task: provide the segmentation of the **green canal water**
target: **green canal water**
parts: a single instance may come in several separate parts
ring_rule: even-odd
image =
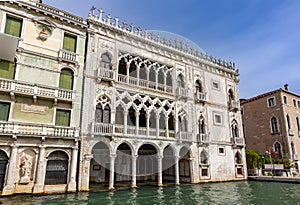
[[[294,205],[300,204],[300,184],[277,183],[269,182],[249,182],[245,181],[243,182],[209,183],[203,184],[160,187],[154,187],[146,186],[135,189],[121,190],[110,192],[83,192],[71,194],[47,195],[34,196],[30,195],[20,195],[9,197],[4,197],[0,198],[0,204],[7,204],[11,205],[20,204],[30,205],[47,204],[67,204],[74,205],[78,204],[89,205],[96,204],[123,205],[128,204],[155,205],[162,205],[166,204],[175,205],[188,204],[186,205],[211,204],[220,204],[224,205],[228,204],[233,205],[237,204],[246,205],[250,204],[269,205],[283,204]]]

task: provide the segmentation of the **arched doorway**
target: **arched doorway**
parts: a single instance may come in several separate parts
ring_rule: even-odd
[[[110,172],[109,170],[110,166],[110,160],[109,155],[110,157],[110,152],[108,147],[105,143],[101,142],[97,142],[99,143],[95,144],[92,150],[93,158],[90,163],[90,180],[89,178],[90,183],[90,187],[91,187],[91,183],[96,184],[101,184],[108,185]]]
[[[69,157],[68,156],[65,152],[61,151],[53,151],[48,157],[46,171],[45,183],[46,185],[61,184],[67,184],[68,174]]]
[[[163,154],[162,168],[163,180],[164,185],[165,183],[166,182],[175,182],[175,158],[173,149],[169,146],[168,146],[164,149]]]
[[[0,151],[0,192],[3,189],[5,178],[6,169],[8,161],[8,158],[5,152],[1,150]]]
[[[144,183],[148,181],[149,182],[153,182],[157,181],[158,165],[157,155],[157,151],[155,147],[149,144],[145,144],[140,147],[138,151],[137,166],[137,180],[140,184],[142,182]]]
[[[129,145],[125,143],[123,143],[119,145],[117,149],[115,164],[115,180],[116,182],[115,187],[119,186],[117,185],[121,185],[128,184],[130,187],[130,184],[132,173],[131,169],[132,163],[131,164],[132,153],[131,149]]]
[[[180,153],[179,168],[179,172],[180,182],[191,182],[191,176],[190,178],[191,173],[190,168],[190,152],[186,147],[182,147],[184,148],[181,148]]]

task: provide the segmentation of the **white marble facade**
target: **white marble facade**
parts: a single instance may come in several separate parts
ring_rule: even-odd
[[[132,26],[127,26],[125,22],[121,24],[117,18],[113,19],[109,16],[104,17],[102,11],[96,15],[94,8],[87,19],[89,23],[83,97],[81,136],[82,140],[79,174],[79,190],[89,190],[89,183],[107,184],[109,189],[114,189],[115,184],[126,181],[135,187],[142,183],[153,182],[160,186],[166,183],[196,183],[212,181],[219,181],[242,180],[247,178],[245,159],[245,148],[241,125],[241,115],[239,109],[238,82],[238,71],[234,67],[234,63],[218,60],[188,48],[187,45],[162,39],[153,33],[148,33]]]

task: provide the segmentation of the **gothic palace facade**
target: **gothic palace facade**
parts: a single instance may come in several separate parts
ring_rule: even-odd
[[[91,9],[87,20],[36,1],[9,2],[0,2],[0,37],[1,45],[6,43],[10,49],[0,47],[0,195],[8,195],[16,193],[42,193],[84,191],[90,190],[91,186],[103,185],[110,189],[117,188],[118,184],[125,183],[133,187],[148,183],[157,185],[242,180],[247,178],[244,140],[243,136],[238,91],[238,71],[232,62],[227,62],[213,58],[188,46],[186,42],[168,40],[154,33],[143,31],[109,16],[103,16],[102,10]]]

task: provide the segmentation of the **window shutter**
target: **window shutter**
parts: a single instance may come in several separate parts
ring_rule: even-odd
[[[22,22],[21,20],[10,17],[7,17],[5,29],[5,33],[11,35],[18,37],[22,36],[21,35]]]
[[[8,103],[0,103],[0,121],[8,121],[10,108],[10,104]]]
[[[11,62],[4,60],[0,60],[0,76],[1,78],[14,79],[15,67],[14,63],[12,62]]]
[[[64,50],[67,50],[75,53],[76,51],[76,37],[75,37],[68,35],[65,34],[64,36],[63,47]]]
[[[70,111],[64,110],[57,110],[56,115],[56,120],[55,124],[59,126],[69,126],[70,124]]]

